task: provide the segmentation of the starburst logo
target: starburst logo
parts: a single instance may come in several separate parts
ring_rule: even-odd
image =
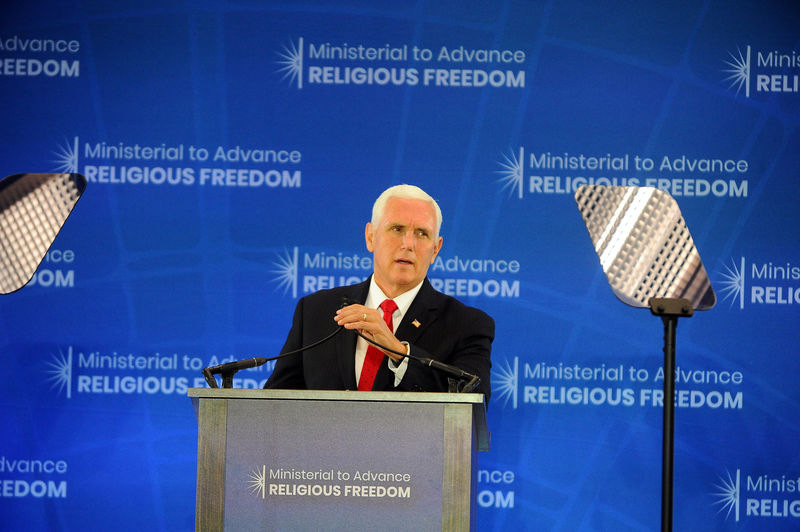
[[[740,504],[740,470],[737,469],[733,478],[730,473],[726,471],[726,477],[719,477],[720,483],[714,486],[718,491],[713,494],[717,497],[715,504],[720,506],[718,513],[725,512],[726,521],[733,513],[736,523],[740,520],[739,508]]]
[[[303,89],[303,38],[299,38],[297,45],[293,42],[286,46],[284,46],[282,51],[277,52],[280,59],[276,62],[279,66],[277,72],[282,75],[282,79],[287,80],[292,84],[297,83],[297,89]]]
[[[503,160],[499,162],[501,169],[495,172],[501,175],[499,180],[503,185],[503,190],[509,189],[509,196],[514,195],[515,191],[520,200],[523,196],[524,168],[524,150],[521,146],[516,154],[512,149],[508,154],[503,156]]]
[[[510,400],[513,409],[517,409],[518,384],[519,366],[518,357],[514,357],[511,364],[506,360],[504,365],[497,365],[492,374],[492,385],[501,399],[505,399],[504,405],[508,405]]]
[[[299,255],[299,247],[294,247],[292,251],[286,250],[283,255],[279,255],[277,261],[272,263],[277,269],[271,271],[277,275],[275,279],[279,284],[279,288],[283,288],[284,295],[291,290],[292,297],[296,298],[297,294]]]
[[[50,376],[46,379],[51,382],[51,388],[56,388],[60,394],[66,390],[66,397],[71,399],[72,369],[72,348],[69,347],[66,354],[60,350],[58,355],[54,355],[51,361],[47,363],[49,369],[46,371]]]
[[[251,492],[258,495],[263,499],[265,498],[266,490],[266,466],[262,464],[261,468],[256,468],[250,473],[248,483]]]
[[[750,97],[751,46],[747,45],[744,54],[738,47],[736,54],[729,53],[730,59],[724,62],[728,68],[723,70],[729,76],[724,80],[730,83],[729,88],[733,89],[735,86],[737,96],[743,88],[746,97]]]
[[[55,158],[54,163],[57,164],[56,171],[64,173],[78,173],[79,162],[78,164],[79,142],[78,137],[75,137],[71,143],[65,140],[64,144],[58,147],[58,151],[54,152]]]
[[[745,258],[742,257],[738,266],[732,258],[730,266],[725,265],[725,271],[718,273],[725,279],[719,284],[722,287],[723,299],[731,299],[730,305],[733,306],[737,301],[740,309],[744,309],[745,279]]]

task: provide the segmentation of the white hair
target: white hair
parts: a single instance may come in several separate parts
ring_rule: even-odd
[[[442,222],[442,215],[440,207],[432,197],[420,188],[414,185],[402,184],[387,188],[376,200],[373,206],[371,224],[375,226],[379,223],[384,213],[387,201],[391,198],[396,198],[426,201],[432,204],[435,212],[436,221],[435,236],[434,238],[438,238]]]

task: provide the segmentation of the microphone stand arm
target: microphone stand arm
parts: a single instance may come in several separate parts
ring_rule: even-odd
[[[396,351],[380,344],[368,338],[358,331],[354,330],[355,334],[379,349],[387,351],[404,358],[408,358],[421,364],[438,370],[457,378],[462,382],[467,381],[458,391],[461,393],[468,393],[474,391],[481,382],[479,377],[454,366],[440,362],[431,358],[421,357]]]
[[[216,372],[214,371],[216,368],[207,367],[202,370],[203,375],[210,388],[217,388],[219,387],[214,376],[216,374],[220,374],[222,378],[222,388],[233,388],[233,376],[239,369],[232,368]],[[293,351],[285,352],[279,355],[268,358],[260,359],[259,365],[300,353],[305,350],[310,349],[328,341],[342,331],[343,327],[339,326],[329,335],[307,346],[305,346]]]

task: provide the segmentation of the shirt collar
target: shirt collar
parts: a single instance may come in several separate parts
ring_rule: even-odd
[[[405,292],[394,298],[388,298],[383,292],[377,284],[373,275],[370,281],[370,286],[365,305],[370,308],[378,308],[383,301],[387,299],[393,299],[397,305],[401,316],[404,316],[423,284],[424,280],[413,288]]]

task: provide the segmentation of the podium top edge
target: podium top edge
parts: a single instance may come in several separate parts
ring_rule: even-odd
[[[484,394],[474,393],[413,392],[375,391],[349,391],[315,390],[252,389],[218,388],[189,388],[187,397],[196,398],[223,399],[263,399],[296,400],[347,401],[413,402],[418,403],[451,403],[484,404]]]

